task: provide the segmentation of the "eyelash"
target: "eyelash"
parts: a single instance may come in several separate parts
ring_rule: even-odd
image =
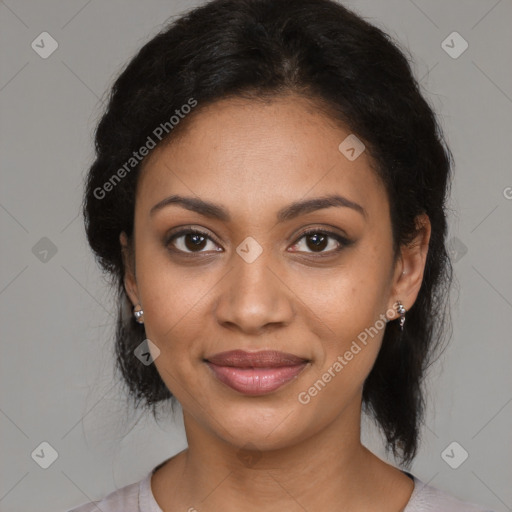
[[[321,235],[325,235],[337,241],[341,245],[337,248],[329,251],[316,252],[307,252],[306,254],[319,258],[339,253],[345,248],[351,245],[354,242],[336,233],[324,229],[314,228],[310,228],[300,234],[300,235],[292,245],[296,245],[301,240],[309,235],[317,234]],[[188,252],[178,249],[169,247],[174,240],[189,234],[196,234],[212,241],[216,244],[219,245],[210,235],[198,229],[188,228],[172,234],[165,240],[165,246],[170,250],[181,255],[190,256],[194,257],[195,254],[202,254],[202,251],[193,252]]]

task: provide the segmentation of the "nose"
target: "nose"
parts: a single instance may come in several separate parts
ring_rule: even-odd
[[[231,329],[236,329],[247,334],[258,334],[290,324],[294,316],[293,299],[293,291],[287,286],[285,277],[268,258],[264,251],[255,261],[248,263],[237,254],[233,255],[232,268],[221,282],[223,286],[219,287],[219,296],[216,302],[214,314],[218,323],[224,327]]]

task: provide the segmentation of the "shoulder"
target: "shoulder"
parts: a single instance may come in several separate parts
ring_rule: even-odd
[[[67,512],[98,512],[99,509],[103,512],[140,512],[139,501],[142,485],[145,479],[118,489],[112,492],[100,500],[88,502],[70,510]]]
[[[446,492],[426,484],[416,477],[414,477],[415,486],[413,492],[409,501],[403,512],[492,512],[490,509],[471,503],[459,500]]]

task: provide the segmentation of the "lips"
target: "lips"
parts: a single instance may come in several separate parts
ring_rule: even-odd
[[[247,352],[240,350],[236,350],[216,354],[204,360],[217,379],[238,392],[249,395],[261,395],[273,392],[299,375],[309,362],[308,360],[288,353],[273,351]]]
[[[306,359],[287,353],[276,351],[247,352],[240,350],[219,353],[207,358],[207,361],[217,365],[244,368],[273,368],[298,365],[307,361]]]

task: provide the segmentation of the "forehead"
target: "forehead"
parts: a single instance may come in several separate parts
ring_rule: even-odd
[[[377,213],[388,205],[385,190],[373,167],[375,162],[365,150],[355,160],[346,157],[352,155],[339,150],[339,146],[344,140],[352,141],[354,134],[340,123],[336,123],[310,101],[298,96],[285,96],[265,102],[238,98],[221,100],[196,111],[190,119],[185,119],[186,127],[176,138],[156,148],[144,161],[137,189],[137,204],[146,211],[168,195],[177,193],[197,196],[249,211],[261,213],[262,206],[270,208],[302,198],[339,193]]]

